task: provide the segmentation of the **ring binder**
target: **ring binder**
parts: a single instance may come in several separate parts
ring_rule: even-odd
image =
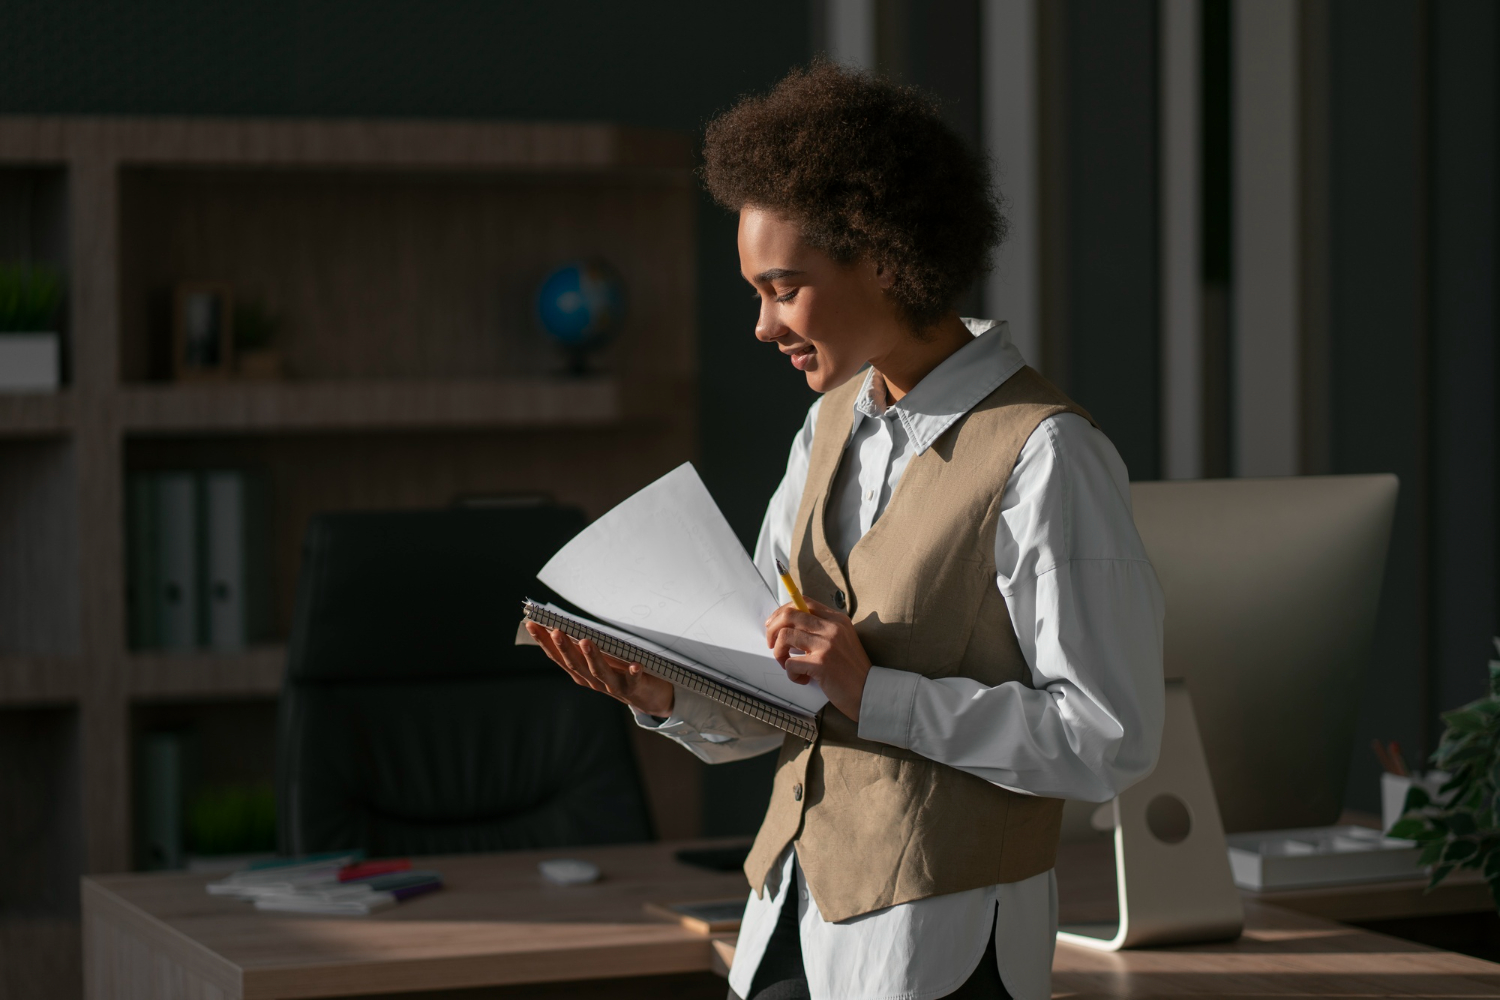
[[[528,599],[522,602],[524,617],[550,629],[558,629],[576,640],[588,639],[605,652],[620,659],[639,664],[649,673],[739,711],[809,742],[816,741],[819,726],[815,717],[800,715],[706,676],[685,665],[670,660],[652,651],[585,624],[572,617]]]

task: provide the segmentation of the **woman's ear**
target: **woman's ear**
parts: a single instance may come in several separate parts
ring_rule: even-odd
[[[894,280],[894,276],[891,269],[881,264],[872,262],[870,265],[873,269],[873,276],[877,284],[884,290],[888,290],[893,286]]]

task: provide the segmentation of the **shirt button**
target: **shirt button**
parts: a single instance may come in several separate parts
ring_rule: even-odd
[[[801,801],[803,797],[803,787],[801,783],[795,783],[792,790],[794,801]]]
[[[875,495],[873,490],[867,490],[866,495],[866,500],[873,500]]]
[[[840,590],[836,590],[834,596],[834,602],[837,609],[842,610],[844,609],[846,600],[844,592]]]

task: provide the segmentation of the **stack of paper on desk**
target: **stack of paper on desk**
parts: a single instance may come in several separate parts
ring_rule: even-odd
[[[410,862],[403,858],[359,864],[363,852],[348,852],[281,860],[239,871],[206,886],[208,894],[237,898],[252,903],[261,910],[348,915],[363,915],[392,906],[404,899],[442,888],[442,877],[435,871],[410,870]]]
[[[790,680],[765,645],[764,624],[778,604],[691,465],[686,463],[615,507],[564,546],[538,574],[540,580],[566,599],[596,617],[597,621],[527,601],[526,617],[579,638],[589,637],[607,652],[642,665],[647,670],[811,741],[816,735],[815,715],[828,700],[816,684],[799,685]]]

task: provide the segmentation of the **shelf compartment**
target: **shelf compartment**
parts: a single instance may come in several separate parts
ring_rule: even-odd
[[[70,440],[0,440],[0,654],[64,656],[79,652],[80,611],[78,530],[78,490],[74,450]]]
[[[0,813],[0,849],[7,862],[7,877],[0,891],[0,918],[77,918],[77,881],[82,868],[80,752],[78,713],[75,707],[9,708],[0,709]]]
[[[247,428],[205,434],[196,423],[191,430],[129,433],[124,439],[126,474],[188,470],[243,469],[264,477],[269,486],[271,551],[271,638],[284,641],[290,632],[303,538],[309,518],[324,511],[441,508],[460,502],[545,495],[596,517],[692,455],[691,429],[678,420],[623,419],[604,426],[451,429],[414,427],[359,433],[338,429],[296,431]]]
[[[137,386],[120,392],[121,422],[127,433],[204,434],[243,432],[444,429],[605,425],[621,419],[619,386],[613,379],[545,379],[408,380],[230,383],[196,386]]]
[[[280,691],[286,656],[286,648],[279,645],[255,646],[241,653],[203,652],[192,653],[136,652],[127,657],[128,692],[132,698],[140,701],[214,698],[275,697]]]
[[[67,383],[70,357],[69,260],[68,170],[63,165],[24,165],[0,164],[0,264],[17,264],[46,267],[55,271],[63,281],[62,301],[55,317],[42,328],[18,332],[56,333],[60,341],[60,377]],[[7,398],[0,396],[0,437],[9,431]],[[45,407],[38,413],[34,407],[29,415],[46,417]]]
[[[680,177],[579,174],[518,176],[489,173],[214,168],[172,169],[131,164],[120,170],[120,374],[128,384],[172,380],[172,295],[181,282],[225,283],[238,303],[261,305],[280,320],[272,340],[290,374],[302,379],[494,379],[550,373],[566,361],[534,316],[537,288],[554,267],[580,258],[603,257],[621,272],[629,302],[617,338],[601,352],[601,364],[626,376],[667,368],[692,371],[692,190],[686,170]]]

